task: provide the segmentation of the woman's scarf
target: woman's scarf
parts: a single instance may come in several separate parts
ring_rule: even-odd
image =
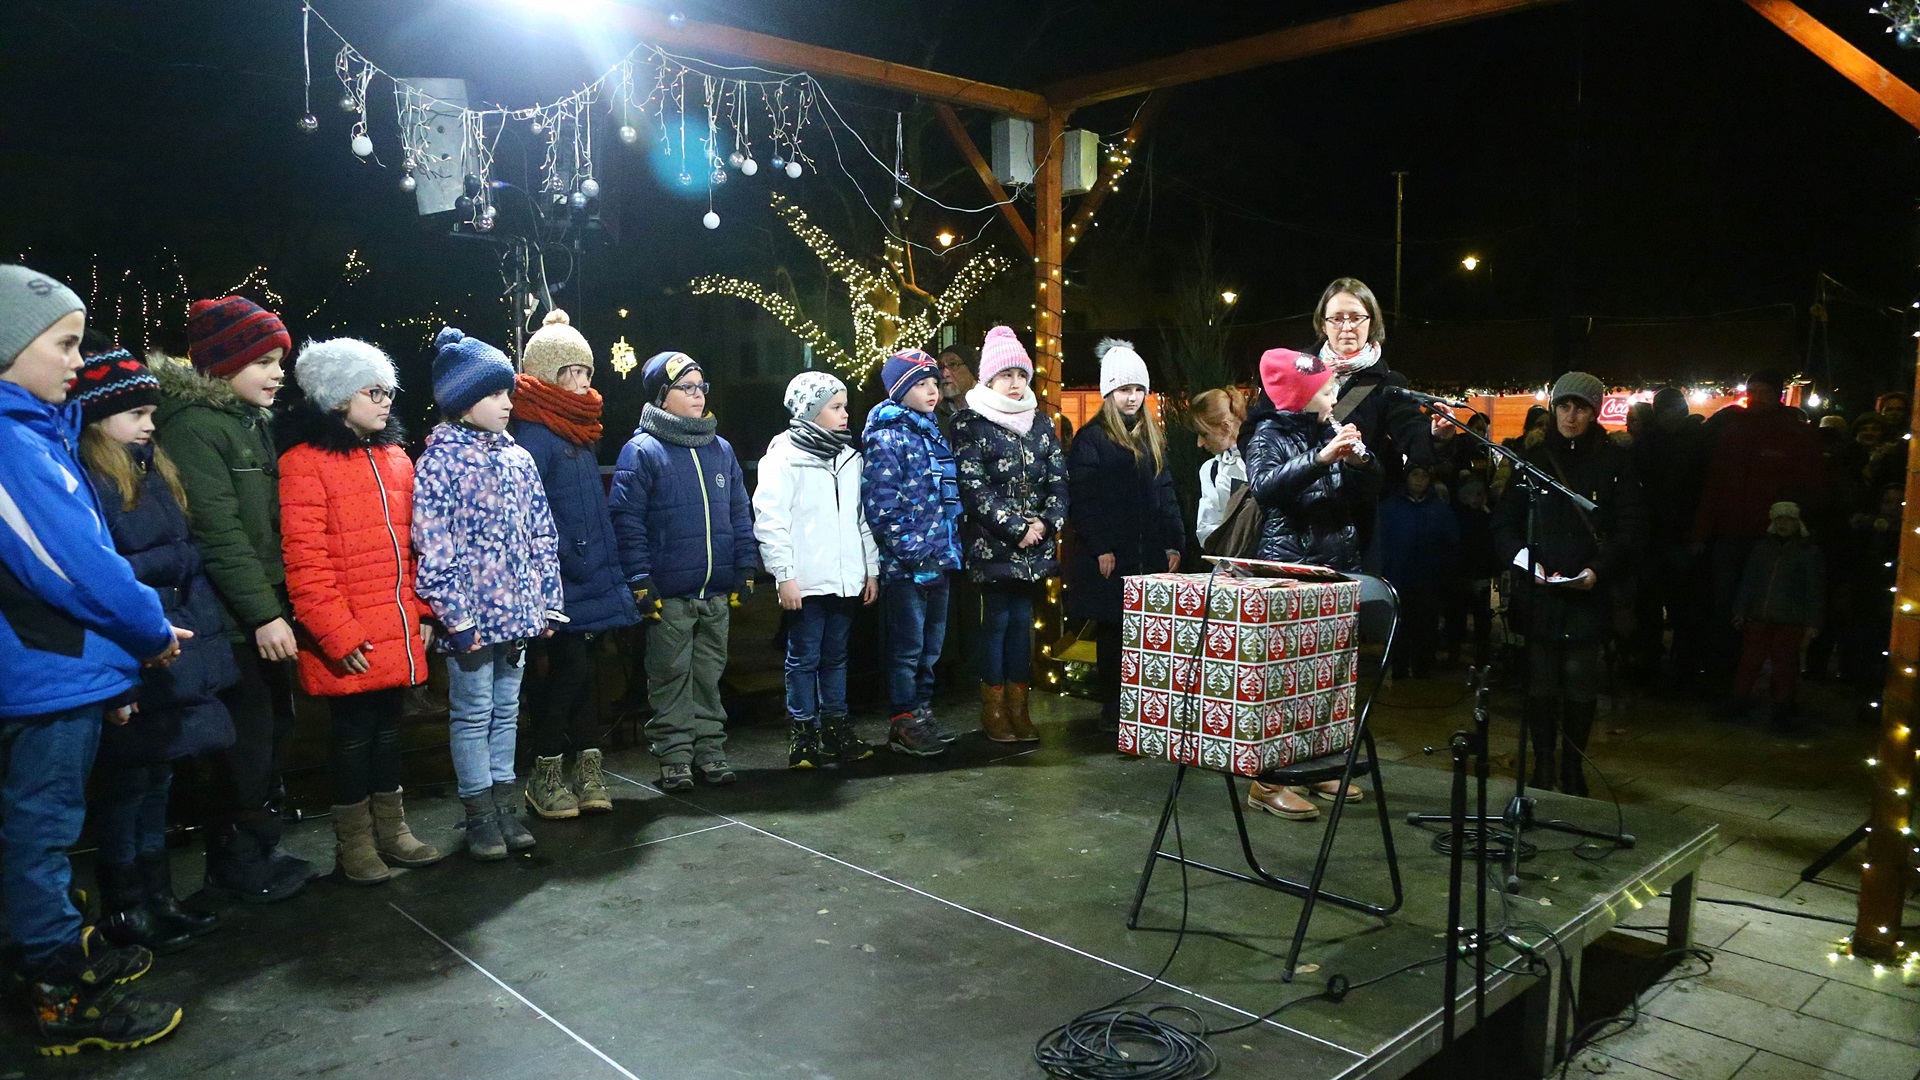
[[[1352,375],[1373,366],[1382,357],[1379,343],[1368,341],[1359,352],[1350,357],[1341,357],[1334,350],[1330,342],[1323,343],[1319,353],[1322,360],[1343,384]]]
[[[699,418],[681,417],[650,403],[644,406],[640,421],[641,430],[673,445],[696,448],[710,444],[714,440],[717,428],[717,418],[710,414]]]
[[[590,388],[578,394],[567,391],[531,375],[517,374],[514,395],[514,418],[544,425],[566,441],[589,447],[599,441],[603,432],[601,420],[603,400],[598,391]]]
[[[1037,399],[1030,388],[1024,391],[1024,396],[1019,398],[1008,397],[993,390],[985,383],[978,383],[964,394],[968,406],[993,423],[1019,435],[1026,435],[1031,429],[1036,412]]]
[[[790,441],[794,447],[829,462],[834,461],[842,451],[851,445],[851,431],[830,431],[812,421],[795,417],[790,419],[788,430]]]

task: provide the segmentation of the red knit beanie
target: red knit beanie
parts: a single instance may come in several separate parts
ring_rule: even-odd
[[[1302,411],[1308,403],[1335,374],[1317,356],[1279,348],[1263,352],[1259,369],[1262,386],[1269,400],[1277,410],[1292,412]]]
[[[283,360],[292,350],[291,338],[280,318],[244,297],[230,296],[212,300],[198,300],[190,306],[188,321],[189,357],[195,369],[204,375],[225,380],[277,347],[283,350]]]

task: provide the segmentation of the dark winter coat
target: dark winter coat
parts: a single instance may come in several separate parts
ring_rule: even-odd
[[[277,457],[268,411],[238,400],[227,381],[199,375],[185,361],[156,357],[150,365],[165,395],[155,414],[156,440],[174,462],[187,493],[194,540],[202,552],[207,573],[236,627],[233,640],[246,640],[259,627],[290,614],[282,598],[285,576],[281,547]]]
[[[1710,419],[1708,428],[1716,433],[1705,477],[1703,495],[1695,517],[1693,539],[1703,541],[1718,538],[1758,538],[1767,529],[1769,508],[1777,501],[1798,502],[1805,516],[1816,516],[1822,481],[1820,447],[1814,429],[1799,410],[1780,405],[1759,408],[1728,406]]]
[[[934,416],[910,410],[887,398],[876,405],[868,415],[863,432],[863,503],[880,558],[880,576],[883,582],[961,569],[959,526],[961,510],[956,463]]]
[[[657,598],[704,598],[731,593],[750,581],[758,565],[758,549],[743,471],[728,441],[717,436],[698,448],[672,444],[638,429],[618,456],[610,500],[610,512],[622,569],[628,584],[650,577]]]
[[[1699,424],[1682,422],[1671,427],[1655,425],[1634,439],[1630,454],[1647,503],[1650,542],[1660,546],[1687,545],[1701,498],[1711,444],[1710,437]]]
[[[1375,522],[1380,546],[1381,574],[1403,594],[1416,590],[1444,590],[1450,588],[1459,573],[1459,524],[1452,508],[1432,490],[1417,502],[1404,493],[1393,495],[1380,504]]]
[[[1734,617],[1772,623],[1810,627],[1823,626],[1826,607],[1825,560],[1819,548],[1806,539],[1789,539],[1768,535],[1757,542],[1749,556],[1733,607]]]
[[[416,565],[412,540],[414,468],[404,449],[406,435],[396,419],[369,439],[349,430],[342,416],[301,402],[277,418],[280,434],[292,444],[280,460],[281,511],[290,600],[297,622],[301,687],[311,695],[333,697],[425,683],[429,669],[418,627],[431,611],[415,592]],[[366,673],[349,672],[342,660],[362,645],[371,645]]]
[[[1066,608],[1071,617],[1115,624],[1120,622],[1124,576],[1165,572],[1168,551],[1181,551],[1185,545],[1185,533],[1170,471],[1163,465],[1156,470],[1150,453],[1138,457],[1112,439],[1103,423],[1095,420],[1078,430],[1067,456],[1069,491],[1068,523],[1072,531],[1073,559]],[[1101,577],[1097,560],[1102,553],[1115,556],[1115,567],[1110,577]]]
[[[126,725],[104,726],[98,759],[109,764],[148,764],[206,753],[232,745],[235,735],[232,719],[217,694],[239,681],[238,667],[226,636],[229,625],[192,540],[188,520],[161,474],[151,468],[152,448],[131,446],[129,450],[144,471],[135,508],[127,510],[113,480],[97,472],[90,476],[116,549],[129,562],[137,579],[157,592],[170,624],[195,634],[181,643],[181,655],[169,666],[142,669],[139,708]]]
[[[1042,581],[1057,568],[1057,538],[1067,522],[1068,478],[1065,458],[1046,415],[1037,415],[1025,435],[999,425],[972,408],[957,413],[952,425],[960,491],[965,513],[962,530],[967,571],[972,581]],[[1027,533],[1030,517],[1043,521],[1047,537],[1023,550],[1017,546]]]
[[[516,420],[509,427],[516,441],[531,454],[541,475],[558,534],[559,558],[569,632],[599,632],[632,625],[640,618],[620,565],[607,497],[594,447],[571,442],[541,423]]]
[[[1529,502],[1539,501],[1532,561],[1551,574],[1572,577],[1591,567],[1598,578],[1592,590],[1576,590],[1563,585],[1534,584],[1526,573],[1514,599],[1520,626],[1529,639],[1592,644],[1605,642],[1613,632],[1611,593],[1631,570],[1634,558],[1647,542],[1648,528],[1645,501],[1628,455],[1595,422],[1581,438],[1569,441],[1550,428],[1541,444],[1522,452],[1529,462],[1597,504],[1597,510],[1586,513],[1594,531],[1584,524],[1578,507],[1555,491],[1540,493],[1518,483],[1510,487],[1495,511],[1494,529],[1502,566],[1509,565],[1526,544]]]
[[[1318,461],[1318,451],[1334,439],[1335,426],[1310,413],[1276,411],[1262,398],[1247,422],[1252,429],[1243,451],[1252,495],[1263,511],[1258,557],[1269,560],[1325,566],[1353,574],[1362,568],[1356,526],[1357,518],[1371,514],[1380,471],[1378,455],[1362,463],[1343,461],[1329,465]]]

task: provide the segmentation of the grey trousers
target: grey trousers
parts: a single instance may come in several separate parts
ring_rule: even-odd
[[[723,594],[705,599],[675,598],[664,600],[661,618],[649,628],[646,664],[651,702],[656,712],[644,727],[652,752],[662,764],[699,764],[725,757],[725,715],[718,687],[727,662],[730,621],[728,597]]]

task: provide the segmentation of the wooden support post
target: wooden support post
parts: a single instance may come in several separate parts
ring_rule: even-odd
[[[1849,80],[1853,82],[1914,127],[1920,128],[1920,93],[1789,0],[1744,0],[1748,5]]]
[[[1035,150],[1038,157],[1034,189],[1034,300],[1035,388],[1045,422],[1057,422],[1060,408],[1064,328],[1063,265],[1063,155],[1061,141],[1069,114],[1066,110],[1054,110],[1036,126]],[[1035,607],[1034,657],[1035,688],[1059,693],[1065,665],[1043,652],[1041,646],[1058,640],[1064,631],[1061,602],[1064,567],[1042,584],[1042,594]]]
[[[1882,962],[1897,960],[1920,944],[1902,932],[1903,907],[1914,877],[1913,847],[1920,844],[1912,829],[1917,750],[1912,728],[1920,719],[1915,683],[1920,680],[1920,455],[1910,455],[1903,509],[1886,682],[1880,701],[1882,735],[1871,769],[1872,785],[1869,822],[1852,951],[1862,957]],[[1920,393],[1920,376],[1917,372],[1915,393]]]
[[[1149,95],[1141,105],[1132,124],[1120,143],[1101,164],[1099,179],[1094,188],[1083,197],[1066,229],[1064,240],[1070,249],[1091,225],[1102,205],[1130,164],[1132,155],[1139,141],[1164,108],[1166,94],[1155,93]]]
[[[962,152],[982,183],[989,197],[999,204],[1000,212],[1030,256],[1037,254],[1033,233],[995,176],[954,109],[945,102],[935,102],[935,111],[956,147]]]

